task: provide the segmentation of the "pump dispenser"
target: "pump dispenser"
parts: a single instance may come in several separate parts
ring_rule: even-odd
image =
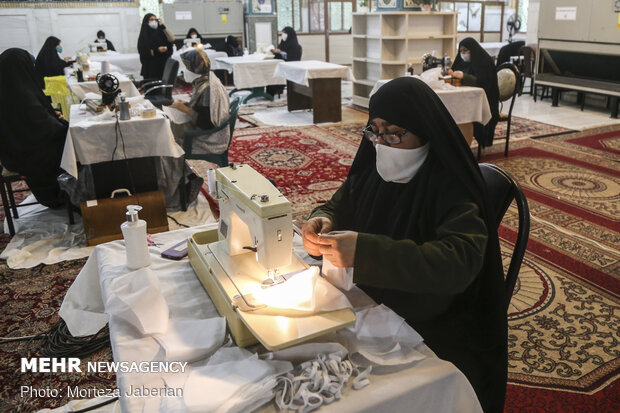
[[[128,205],[126,215],[127,221],[121,224],[121,228],[125,242],[127,267],[132,270],[144,267],[150,265],[150,257],[147,244],[146,231],[147,226],[144,220],[139,219],[138,214],[142,207],[138,205]]]

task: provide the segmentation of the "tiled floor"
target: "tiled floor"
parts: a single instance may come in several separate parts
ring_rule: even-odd
[[[524,94],[516,99],[512,114],[515,116],[525,118],[574,130],[580,130],[609,125],[620,124],[620,119],[611,119],[609,110],[587,107],[582,112],[577,104],[560,101],[559,107],[551,107],[551,99],[546,99],[535,103],[532,96]],[[507,112],[505,108],[503,112]]]

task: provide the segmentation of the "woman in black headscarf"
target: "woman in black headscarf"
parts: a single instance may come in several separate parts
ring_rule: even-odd
[[[60,165],[68,124],[54,110],[40,88],[38,76],[35,72],[29,52],[21,49],[13,48],[7,50],[0,55],[0,163],[9,170],[13,171],[25,176],[30,189],[40,203],[53,207],[60,205],[59,188],[56,179],[61,172]]]
[[[479,144],[484,147],[492,145],[495,128],[499,119],[499,95],[497,75],[493,60],[474,38],[464,38],[459,45],[459,54],[455,59],[451,69],[447,73],[456,78],[461,78],[463,86],[476,86],[484,89],[488,100],[491,112],[492,118],[486,125],[474,124],[474,135]]]
[[[298,41],[296,31],[291,27],[288,26],[282,29],[282,39],[279,44],[277,49],[273,49],[272,52],[277,59],[282,59],[286,61],[297,61],[301,60],[302,52],[302,48]]]
[[[231,35],[230,35],[226,37],[225,47],[225,51],[229,57],[239,56],[243,56],[243,50],[236,37]]]
[[[171,42],[174,41],[174,37],[161,21],[152,13],[149,13],[144,16],[138,40],[138,49],[142,66],[141,74],[144,79],[162,79],[165,64],[167,60],[172,54],[173,51]]]
[[[68,58],[62,59],[58,56],[62,51],[61,40],[53,36],[49,36],[46,40],[39,53],[36,59],[35,68],[41,79],[45,77],[64,75],[64,68],[71,65],[73,62]]]
[[[507,376],[507,321],[504,303],[502,266],[493,209],[480,171],[457,125],[434,91],[418,79],[406,77],[392,80],[379,89],[370,100],[369,123],[347,178],[342,186],[326,204],[314,210],[303,230],[304,246],[311,255],[322,255],[338,267],[353,267],[353,281],[378,303],[383,303],[405,318],[408,323],[420,333],[429,347],[441,358],[452,362],[464,373],[474,388],[485,412],[502,412]]]
[[[106,39],[105,33],[101,30],[100,29],[97,33],[97,39],[94,41],[100,43],[105,43],[108,51],[115,51],[113,44],[110,40]]]
[[[196,39],[196,41],[202,43],[200,44],[204,44],[204,42],[202,37],[198,31],[194,28],[193,27],[189,29],[186,36],[186,39]]]

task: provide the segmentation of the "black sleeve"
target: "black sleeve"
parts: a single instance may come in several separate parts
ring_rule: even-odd
[[[112,42],[108,40],[106,40],[107,45],[107,49],[112,51],[116,51],[114,47]]]
[[[198,128],[205,130],[214,128],[214,124],[212,123],[210,115],[210,106],[196,106],[193,108],[196,113],[194,121]]]

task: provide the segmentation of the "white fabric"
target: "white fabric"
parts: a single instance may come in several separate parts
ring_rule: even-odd
[[[197,78],[201,76],[188,70],[184,64],[180,55],[192,49],[190,48],[183,48],[173,53],[171,57],[179,62],[179,73],[182,73],[184,80],[188,83],[190,83]],[[209,58],[211,64],[210,69],[211,71],[216,70],[221,70],[226,69],[216,60],[219,58],[224,58],[228,57],[227,53],[223,52],[219,52],[209,48],[205,46],[203,50]]]
[[[153,336],[165,351],[165,360],[170,361],[183,361],[192,362],[209,357],[218,349],[222,346],[224,340],[226,329],[226,322],[224,317],[214,317],[214,318],[195,320],[197,319],[179,319],[169,322],[168,327],[165,333]]]
[[[354,267],[341,268],[343,267],[335,267],[328,259],[324,257],[321,271],[325,279],[327,279],[330,283],[338,288],[348,291],[352,289],[355,285],[353,282],[353,277]]]
[[[319,276],[319,268],[315,266],[311,267],[293,276],[285,282],[264,289],[259,286],[252,292],[258,302],[275,309],[289,309],[311,313],[325,312],[337,310],[345,308],[352,308],[352,306],[345,296],[336,288],[324,279]]]
[[[67,81],[67,85],[71,92],[80,100],[84,99],[84,98],[88,92],[100,94],[99,88],[96,81],[92,81],[78,82],[76,78],[70,76]],[[111,73],[118,78],[121,91],[128,97],[140,96],[140,93],[131,80],[125,75],[117,72]]]
[[[428,143],[420,147],[412,149],[397,148],[381,144],[375,144],[376,156],[376,164],[377,172],[385,182],[405,183],[410,182],[413,178],[426,159],[430,148]]]
[[[371,385],[351,393],[344,390],[341,401],[322,406],[321,410],[327,412],[424,411],[457,411],[465,413],[482,411],[473,390],[464,376],[450,363],[438,359],[422,342],[415,348],[426,357],[412,367],[368,377]],[[243,349],[224,347],[210,358],[207,364],[200,362],[193,363],[185,373],[167,374],[143,374],[117,373],[117,386],[123,394],[130,386],[163,387],[163,383],[172,388],[183,387],[192,371],[209,372],[201,366],[220,367],[211,371],[230,377],[231,371],[236,371],[245,378],[227,384],[239,390],[220,408],[230,411],[252,411],[270,398],[276,380],[266,372],[264,378],[240,389],[236,386],[248,381],[245,375],[248,371],[266,371],[265,366],[257,363],[255,356],[248,356]],[[196,231],[217,228],[212,225],[199,228],[187,229],[154,235],[155,241],[164,245],[160,247],[150,247],[152,258],[151,270],[158,275],[162,293],[170,310],[170,326],[178,319],[211,319],[218,316],[216,309],[200,284],[187,259],[176,261],[162,259],[158,254]],[[97,246],[75,282],[91,289],[90,294],[100,292],[104,299],[109,296],[111,279],[126,273],[122,240]],[[115,361],[147,361],[165,359],[164,351],[153,337],[143,337],[128,324],[113,317],[110,321],[110,338]],[[124,397],[120,401],[124,412],[159,411],[171,412],[186,411],[182,399],[173,397],[158,398]],[[189,401],[198,411],[213,411],[203,406],[213,406],[214,399],[221,400],[220,393],[198,385],[200,400],[190,397]],[[360,327],[353,331],[343,330],[353,340],[357,332],[361,338],[358,349],[370,348],[370,354],[375,354],[374,342],[365,343],[369,334],[365,325],[374,321],[372,316],[359,316]],[[71,288],[63,303],[62,319],[70,319],[65,302],[72,302],[75,310],[82,311],[81,316],[94,316],[94,305],[88,312],[79,308],[75,295],[84,293],[80,288]],[[408,335],[380,324],[379,329],[385,336],[399,338],[402,345]],[[304,251],[301,239],[295,236],[295,250]],[[275,412],[273,403],[260,408],[260,412]],[[246,360],[235,366],[229,364],[241,359]],[[271,363],[273,371],[284,370]],[[71,333],[75,324],[68,321]],[[355,288],[346,294],[355,292],[360,290]],[[98,280],[85,283],[85,279]],[[101,289],[95,292],[98,283]],[[330,344],[329,349],[338,344]]]
[[[354,80],[352,72],[350,68],[346,66],[314,60],[303,60],[305,61],[280,62],[277,66],[274,73],[274,77],[281,77],[285,79],[302,85],[309,86],[309,79],[324,78],[341,78],[347,80]]]
[[[80,109],[80,105],[72,105],[69,127],[60,166],[71,175],[77,178],[78,173],[77,161],[84,165],[107,161],[111,161],[116,144],[115,133],[115,120],[92,122],[93,115],[88,111]],[[183,150],[175,141],[168,121],[159,111],[155,118],[145,119],[139,116],[134,116],[129,120],[120,122],[120,126],[124,140],[127,158],[135,158],[153,156],[166,156],[177,158],[184,154]],[[124,159],[123,147],[119,143],[114,159]]]
[[[87,247],[80,215],[74,213],[75,224],[69,226],[67,212],[64,208],[54,210],[38,204],[19,208],[19,219],[12,219],[16,233],[0,255],[0,259],[6,260],[8,267],[12,269],[31,268],[42,263],[49,265],[63,261],[87,257],[92,251],[93,247]],[[31,194],[22,203],[36,202],[35,197]],[[5,219],[3,232],[8,233],[8,227]]]
[[[458,87],[448,90],[434,90],[457,124],[461,124],[475,122],[486,124],[491,118],[491,113],[489,104],[484,89],[476,87]],[[373,95],[380,87],[390,80],[379,80],[375,85],[370,94],[369,97]]]
[[[265,59],[265,55],[250,55],[244,56],[217,58],[221,68],[228,70],[234,77],[234,86],[238,89],[261,87],[269,85],[282,85],[286,84],[285,78],[274,76],[274,72],[280,60],[274,59]]]
[[[272,378],[276,375],[292,369],[292,364],[286,361],[262,360],[255,354],[241,348],[222,348],[212,356],[206,366],[198,368],[192,370],[184,386],[184,402],[188,412],[231,412],[250,411],[241,409],[254,401],[256,394],[251,389],[257,385],[262,390],[266,390],[263,385],[263,380]],[[274,387],[276,380],[271,380]],[[204,397],[207,391],[208,397]]]
[[[89,57],[89,62],[95,62],[108,61],[113,65],[119,67],[122,73],[136,77],[140,77],[140,74],[142,66],[138,53],[120,53],[113,51],[107,51],[103,54],[91,55]]]
[[[109,295],[105,303],[106,313],[112,316],[119,317],[133,326],[143,335],[164,334],[168,328],[169,308],[162,295],[157,276],[148,268],[142,268],[112,279],[110,283]]]
[[[425,355],[415,348],[424,341],[422,337],[399,316],[386,306],[379,305],[374,307],[356,312],[356,325],[338,333],[346,338],[346,345],[354,356],[361,356],[352,358],[358,365],[367,366],[371,365],[394,366],[402,365],[425,359]]]

